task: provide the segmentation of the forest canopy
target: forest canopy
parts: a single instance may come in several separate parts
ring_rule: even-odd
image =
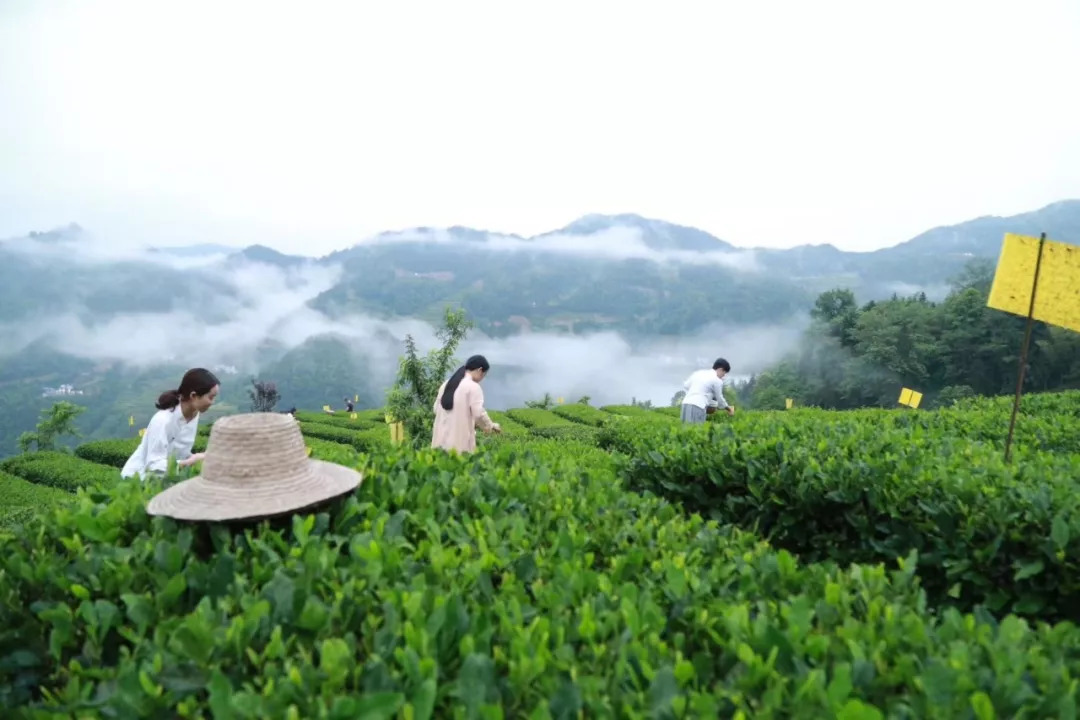
[[[901,385],[924,393],[923,407],[946,405],[964,396],[1010,394],[1015,388],[1019,358],[1026,319],[986,307],[995,267],[988,261],[974,261],[953,281],[950,293],[940,303],[930,302],[923,293],[858,305],[853,291],[839,287],[819,295],[811,311],[812,322],[797,352],[740,387],[740,397],[753,408],[784,408],[785,398],[793,398],[799,405],[846,409],[869,406],[895,406]],[[1024,388],[1026,392],[1080,388],[1080,333],[1036,322],[1033,331]]]

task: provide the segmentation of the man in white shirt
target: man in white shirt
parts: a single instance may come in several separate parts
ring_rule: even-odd
[[[724,408],[730,416],[734,414],[734,408],[729,405],[723,395],[723,378],[730,370],[730,365],[724,358],[718,358],[713,364],[713,368],[698,370],[691,374],[684,383],[685,395],[682,402],[681,419],[683,423],[704,423],[711,412],[708,408]]]

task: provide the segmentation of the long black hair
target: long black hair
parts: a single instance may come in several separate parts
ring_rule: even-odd
[[[464,376],[466,372],[478,369],[482,369],[485,373],[489,371],[490,365],[484,356],[480,355],[474,355],[469,358],[464,365],[458,368],[451,376],[446,385],[440,402],[443,408],[448,411],[453,409],[453,400],[455,392]]]
[[[219,385],[219,379],[211,372],[203,368],[194,368],[187,371],[183,377],[178,389],[166,391],[159,396],[156,406],[158,410],[166,410],[174,408],[180,404],[182,398],[190,397],[191,393],[202,396],[210,392],[215,386]]]

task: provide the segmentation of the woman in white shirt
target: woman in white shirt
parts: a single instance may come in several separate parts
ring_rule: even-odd
[[[191,453],[197,433],[199,416],[211,407],[219,392],[219,381],[213,373],[203,368],[194,368],[185,373],[178,389],[167,391],[160,396],[156,404],[158,411],[151,419],[140,443],[121,471],[121,477],[128,478],[138,475],[144,477],[150,473],[164,474],[167,470],[169,455],[177,458],[179,467],[187,467],[203,459],[204,453]]]

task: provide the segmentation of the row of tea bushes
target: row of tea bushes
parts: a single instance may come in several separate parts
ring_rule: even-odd
[[[898,427],[920,428],[945,435],[951,435],[991,444],[1000,449],[1004,449],[1012,407],[989,403],[980,409],[945,409],[934,412],[913,412],[893,413],[892,424]],[[1068,453],[1080,453],[1080,414],[1070,413],[1063,407],[1052,409],[1054,404],[1043,402],[1022,410],[1017,419],[1014,438],[1014,453],[1033,451]]]
[[[529,428],[517,422],[501,411],[488,411],[488,415],[492,421],[500,425],[503,437],[526,437],[530,435]]]
[[[313,438],[349,446],[360,452],[375,452],[391,446],[390,426],[385,424],[381,426],[368,425],[358,429],[352,430],[337,426],[311,422],[300,422],[301,433],[308,438]]]
[[[1071,391],[1034,393],[1023,395],[1021,401],[1021,413],[1037,415],[1048,414],[1080,418],[1080,390],[1069,390]],[[1014,399],[1012,394],[992,397],[976,397],[966,398],[955,403],[954,409],[964,411],[994,412],[1011,411]]]
[[[306,411],[296,411],[295,418],[304,423],[313,423],[327,425],[352,430],[369,429],[376,425],[385,426],[385,412],[368,410],[356,412],[357,418],[353,420],[348,413],[329,414],[324,412]],[[377,418],[371,413],[378,412],[382,413]]]
[[[557,415],[573,422],[590,426],[599,427],[607,421],[611,419],[611,414],[595,407],[578,403],[578,404],[557,405],[552,407],[551,411]]]
[[[141,438],[130,438],[112,439],[86,442],[75,448],[74,455],[88,461],[121,469],[140,444]],[[192,453],[204,452],[207,447],[208,435],[198,435],[193,444]]]
[[[573,423],[564,425],[540,426],[532,429],[532,434],[539,438],[571,440],[583,442],[595,446],[600,432],[600,428]]]
[[[77,446],[74,451],[74,455],[88,461],[117,468],[122,468],[140,444],[142,438],[134,437],[132,438],[125,438],[90,441]],[[205,444],[207,439],[203,436],[197,436],[195,442]]]
[[[313,459],[349,466],[354,466],[359,460],[359,452],[353,445],[334,442],[312,437],[305,437],[305,444],[310,450],[309,456]]]
[[[645,407],[636,405],[609,405],[599,408],[604,412],[614,415],[631,418],[664,422],[673,420],[671,415],[661,411],[663,409]],[[675,414],[675,418],[679,417]]]
[[[358,431],[352,429],[348,429],[332,425],[310,422],[302,422],[298,424],[302,433],[305,437],[315,438],[347,445],[352,445]]]
[[[521,426],[532,436],[544,439],[559,439],[595,445],[598,429],[590,424],[583,424],[575,419],[573,410],[566,416],[558,410],[571,406],[557,406],[551,410],[539,408],[521,408],[508,411],[507,416]],[[582,405],[577,408],[588,408]]]
[[[646,423],[616,428],[603,436],[602,445],[619,450],[620,473],[628,487],[655,493],[715,519],[759,532],[778,546],[793,550],[807,561],[886,562],[915,550],[919,553],[920,574],[934,602],[954,602],[966,608],[984,602],[994,611],[1006,609],[1035,617],[1080,619],[1080,455],[1028,453],[1021,462],[1006,464],[997,448],[934,431],[895,427],[835,418],[831,423],[805,422],[778,414],[739,424],[659,428]]]
[[[0,471],[20,477],[35,484],[52,487],[72,493],[79,488],[99,484],[109,485],[117,481],[120,476],[116,468],[96,463],[67,453],[55,451],[41,451],[26,453],[10,457],[0,463]]]
[[[539,441],[498,446],[466,459],[435,451],[389,453],[365,458],[366,479],[355,495],[322,512],[239,531],[182,524],[145,515],[144,504],[157,487],[131,483],[80,495],[74,507],[60,509],[32,529],[0,538],[0,706],[31,717],[346,718],[658,717],[817,718],[1075,717],[1080,638],[1074,626],[1031,626],[1020,619],[928,612],[910,561],[892,574],[881,567],[806,566],[749,535],[684,515],[668,503],[621,491],[612,474],[610,456],[594,448]]]
[[[505,414],[518,423],[531,429],[546,427],[566,426],[572,423],[550,410],[539,408],[525,408],[509,409]]]
[[[34,515],[65,502],[70,502],[74,498],[71,493],[52,487],[32,483],[22,478],[0,471],[0,529],[31,520]]]

